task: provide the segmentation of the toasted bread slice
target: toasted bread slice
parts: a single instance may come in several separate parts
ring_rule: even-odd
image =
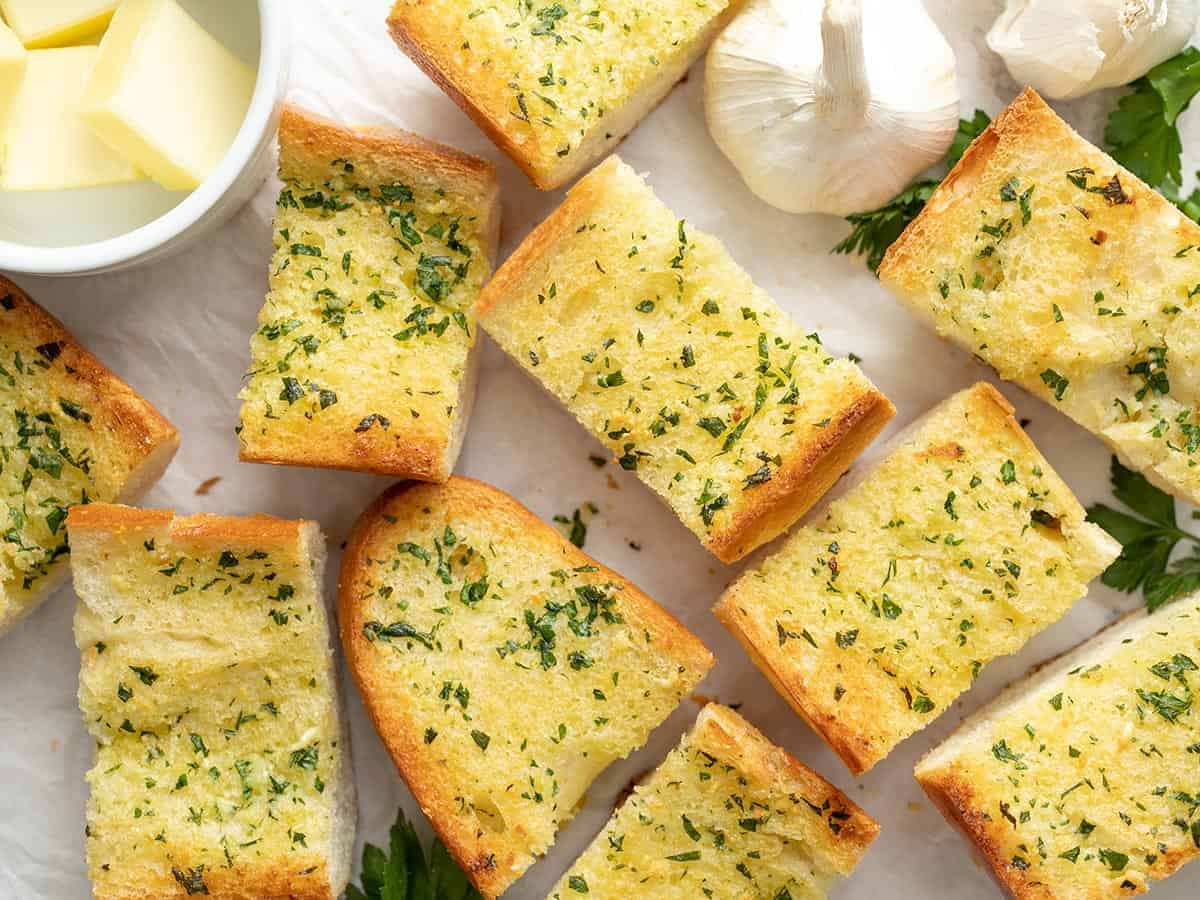
[[[270,289],[251,343],[252,367],[240,396],[243,402],[239,429],[243,461],[338,468],[435,481],[448,479],[458,456],[473,401],[478,339],[472,304],[491,267],[499,230],[498,184],[491,164],[404,132],[381,128],[350,130],[296,108],[288,108],[280,125],[280,175],[284,183],[275,220],[275,248]]]
[[[774,745],[737,713],[712,703],[703,709],[692,731],[647,780],[636,787],[605,828],[556,886],[550,900],[573,900],[579,893],[600,900],[652,897],[659,900],[782,898],[823,898],[836,877],[849,875],[879,831],[877,823],[840,791]]]
[[[719,559],[731,563],[784,531],[828,489],[894,414],[894,408],[852,362],[832,358],[814,333],[806,336],[730,257],[717,239],[688,229],[629,167],[614,156],[578,183],[560,208],[528,237],[482,293],[477,306],[484,329],[522,366],[562,402],[584,426],[612,450],[622,468],[635,470]]]
[[[454,476],[445,486],[398,485],[385,493],[359,520],[345,554],[340,583],[340,624],[346,654],[368,710],[398,769],[451,853],[485,897],[498,897],[550,846],[560,825],[571,817],[590,784],[608,764],[638,748],[712,666],[713,658],[700,642],[635,586],[585,555],[505,493],[475,481]]]
[[[858,775],[872,767],[905,738],[924,727],[968,689],[981,667],[996,657],[1016,652],[1033,636],[1060,618],[1121,550],[1102,529],[1086,521],[1083,508],[1013,418],[1011,406],[992,386],[981,383],[944,401],[898,437],[890,454],[811,524],[792,533],[775,555],[734,582],[714,610],[789,702]]]
[[[1164,490],[1200,504],[1200,303],[1195,297],[1200,278],[1200,226],[1070,128],[1030,89],[1021,94],[973,145],[887,255],[880,270],[881,279],[913,313],[960,346],[1100,437],[1127,463]]]
[[[7,529],[0,547],[0,633],[9,630],[68,577],[66,518],[70,505],[95,501],[136,501],[159,480],[178,448],[178,432],[156,410],[75,341],[62,324],[34,302],[12,282],[0,276],[0,469],[0,485]]]
[[[947,819],[959,828],[984,856],[1000,883],[1018,900],[1106,900],[1137,895],[1200,855],[1200,800],[1196,795],[1197,756],[1200,752],[1200,712],[1193,708],[1194,693],[1200,686],[1200,595],[1193,595],[1149,615],[1142,613],[1123,620],[1009,688],[992,703],[968,718],[946,742],[926,755],[916,767],[916,778]]]
[[[650,11],[628,0],[616,0],[599,8],[574,0],[543,6],[473,6],[449,0],[397,0],[388,21],[389,29],[397,43],[543,191],[563,186],[613,149],[671,90],[738,9],[741,0],[709,0],[703,3],[666,0]]]
[[[96,900],[135,900],[203,895],[231,900],[335,900],[348,882],[355,824],[354,789],[322,592],[324,544],[317,524],[268,518],[177,517],[172,513],[94,504],[72,508],[68,521],[75,588],[80,598],[74,630],[81,657],[79,703],[97,746],[87,817],[87,860]]]

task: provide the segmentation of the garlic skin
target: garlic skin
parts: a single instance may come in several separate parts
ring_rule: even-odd
[[[1194,33],[1200,11],[1200,0],[1010,0],[986,37],[989,47],[1003,58],[1010,74],[1020,85],[1031,85],[1047,98],[1075,99],[1100,89],[1128,84],[1146,74],[1150,69],[1181,51]]]
[[[919,0],[750,0],[709,49],[706,70],[705,107],[709,132],[755,194],[776,208],[795,213],[823,212],[842,216],[882,206],[946,153],[957,129],[960,99],[954,53]]]

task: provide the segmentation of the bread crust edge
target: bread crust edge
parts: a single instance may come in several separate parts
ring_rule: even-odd
[[[526,531],[535,531],[554,541],[580,564],[594,565],[602,575],[623,586],[622,604],[635,603],[641,615],[659,626],[657,645],[691,671],[697,684],[716,661],[709,650],[674,617],[625,578],[583,553],[511,496],[487,484],[462,476],[453,476],[441,486],[404,481],[387,489],[363,512],[354,526],[344,552],[338,587],[338,619],[344,655],[366,709],[398,771],[437,834],[476,888],[490,900],[500,895],[536,861],[532,855],[520,855],[512,846],[496,849],[470,837],[467,829],[460,829],[453,814],[443,814],[453,799],[441,786],[441,777],[425,762],[418,739],[405,716],[389,702],[387,683],[374,668],[370,647],[362,634],[366,619],[358,588],[372,544],[394,527],[386,518],[389,508],[407,502],[409,493],[459,492],[498,505],[521,522]],[[483,504],[476,501],[473,506],[480,510]]]

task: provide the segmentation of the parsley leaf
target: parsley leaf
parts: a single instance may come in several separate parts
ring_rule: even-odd
[[[957,165],[975,139],[982,135],[992,122],[990,116],[978,108],[970,120],[961,119],[953,142],[945,160],[946,164],[951,168]]]
[[[346,890],[346,900],[425,900],[430,897],[439,900],[482,900],[440,840],[436,840],[427,856],[414,829],[400,811],[390,831],[389,847],[387,851],[370,844],[365,845],[362,857],[361,888],[349,884]]]
[[[882,207],[871,211],[852,214],[846,218],[853,227],[850,234],[832,250],[835,254],[866,255],[868,267],[876,274],[888,249],[920,213],[941,180],[928,179],[915,182]],[[954,168],[970,145],[990,124],[990,116],[978,109],[971,120],[961,120],[953,143],[944,161],[947,168]]]
[[[1101,527],[1122,544],[1122,552],[1103,574],[1102,583],[1124,592],[1133,592],[1141,588],[1148,609],[1152,612],[1182,594],[1200,590],[1200,539],[1178,528],[1174,499],[1148,482],[1143,476],[1125,467],[1114,457],[1111,464],[1111,480],[1114,496],[1138,517],[1100,503],[1088,508],[1088,519]],[[1189,541],[1197,547],[1191,556],[1170,564],[1172,553],[1181,541]]]
[[[918,216],[933,193],[939,182],[932,180],[915,182],[885,205],[869,212],[851,214],[845,218],[853,227],[850,234],[832,250],[835,254],[865,255],[871,272],[877,272],[889,247],[896,241],[911,222]]]
[[[1115,159],[1152,186],[1161,188],[1170,183],[1173,187],[1182,184],[1181,166],[1182,144],[1176,124],[1178,117],[1188,106],[1200,88],[1200,50],[1189,46],[1183,52],[1161,63],[1131,85],[1132,91],[1121,99],[1109,119],[1104,139]]]

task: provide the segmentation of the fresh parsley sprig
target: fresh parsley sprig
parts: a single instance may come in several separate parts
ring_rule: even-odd
[[[1168,198],[1188,217],[1200,222],[1200,189],[1186,197],[1182,196],[1182,142],[1176,122],[1200,90],[1200,49],[1189,47],[1130,84],[1130,90],[1110,113],[1104,137],[1107,150],[1117,161]],[[922,210],[940,180],[917,181],[879,209],[846,217],[853,227],[850,235],[833,249],[835,253],[866,255],[868,267],[876,273],[888,249]],[[978,109],[971,120],[962,120],[954,142],[944,162],[949,169],[956,165],[972,142],[990,123],[989,117]]]
[[[868,212],[853,214],[845,218],[853,227],[851,233],[833,249],[834,254],[866,255],[868,267],[876,274],[888,249],[900,236],[906,227],[918,216],[941,179],[928,179],[915,182],[882,207]],[[971,120],[961,120],[953,143],[944,161],[947,170],[952,169],[959,161],[970,145],[990,125],[990,116],[978,109]]]
[[[1122,544],[1120,557],[1103,573],[1102,583],[1129,594],[1141,588],[1148,610],[1152,612],[1180,595],[1200,590],[1200,538],[1178,528],[1174,498],[1152,485],[1140,474],[1124,467],[1114,456],[1110,476],[1114,497],[1139,516],[1114,509],[1102,503],[1088,508],[1088,519],[1101,527]],[[1171,563],[1173,553],[1180,541],[1193,544],[1193,554]]]
[[[1148,184],[1170,196],[1177,196],[1181,183],[1182,144],[1176,121],[1200,90],[1200,50],[1189,46],[1184,51],[1160,64],[1130,85],[1131,91],[1123,96],[1109,117],[1104,137],[1110,155]]]
[[[364,847],[362,858],[361,888],[351,885],[347,887],[346,900],[482,900],[482,896],[473,887],[440,840],[434,840],[428,859],[415,830],[407,821],[401,809],[390,831],[388,851],[369,844]]]

